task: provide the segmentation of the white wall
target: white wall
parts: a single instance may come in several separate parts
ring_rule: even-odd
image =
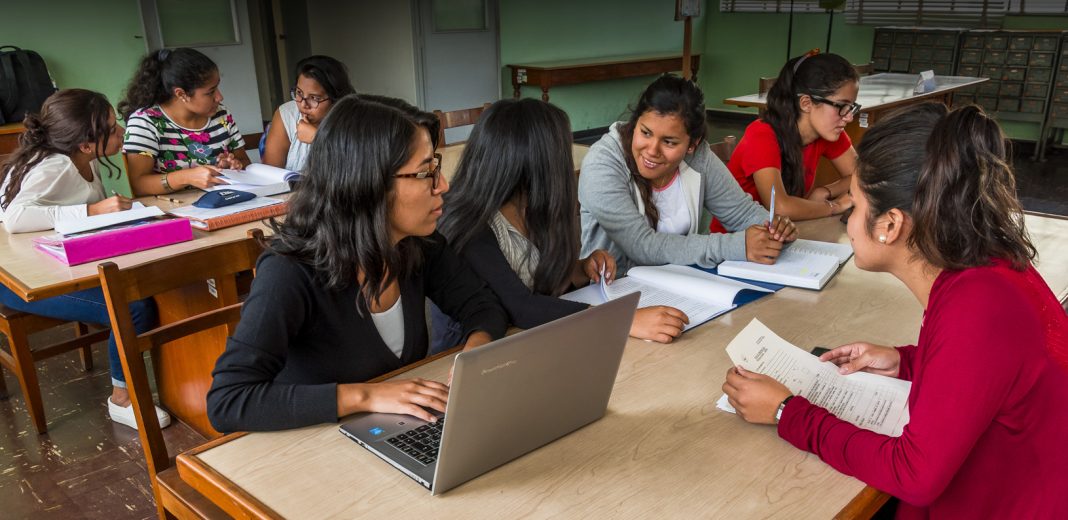
[[[417,103],[417,89],[411,3],[404,0],[357,0],[342,2],[327,0],[307,0],[308,22],[312,53],[329,55],[338,59],[348,67],[352,82],[357,92],[385,95],[401,98],[413,104]]]
[[[196,48],[209,57],[218,65],[221,78],[220,88],[224,97],[223,103],[230,111],[243,134],[258,133],[263,131],[253,49],[247,4],[247,0],[236,0],[241,44]]]

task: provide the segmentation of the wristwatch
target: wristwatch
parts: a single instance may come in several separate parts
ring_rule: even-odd
[[[775,418],[777,424],[780,420],[784,409],[787,404],[795,395],[790,395],[783,400],[779,405],[776,412]]]

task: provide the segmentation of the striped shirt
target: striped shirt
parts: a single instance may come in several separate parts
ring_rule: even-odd
[[[244,148],[244,142],[239,130],[226,108],[220,105],[218,112],[200,129],[190,129],[179,126],[164,113],[159,105],[136,110],[129,118],[124,139],[123,152],[143,154],[155,158],[155,172],[166,173],[207,164],[214,164],[219,154]]]

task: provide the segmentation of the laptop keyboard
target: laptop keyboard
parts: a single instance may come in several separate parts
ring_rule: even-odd
[[[424,465],[431,465],[436,461],[440,444],[441,435],[444,424],[444,418],[439,417],[437,422],[423,425],[387,439],[386,441],[418,462]]]

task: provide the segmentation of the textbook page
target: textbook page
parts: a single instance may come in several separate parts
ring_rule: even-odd
[[[883,435],[900,436],[904,427],[909,421],[908,398],[912,382],[863,372],[859,372],[844,376],[838,373],[837,367],[832,362],[821,362],[818,358],[782,339],[758,320],[754,319],[728,345],[726,351],[734,364],[750,371],[768,375],[781,382],[793,393],[804,397],[811,402],[828,410],[841,419],[860,427]],[[733,413],[724,394],[716,406]]]
[[[131,208],[126,210],[89,216],[82,218],[56,221],[54,227],[55,231],[63,235],[68,235],[111,226],[118,224],[155,217],[163,215],[163,211],[155,206],[145,206],[140,202],[135,201],[131,204]]]
[[[852,247],[848,244],[825,242],[802,239],[798,239],[791,243],[787,243],[783,248],[783,252],[790,251],[798,253],[821,255],[830,256],[837,258],[839,265],[845,263],[853,254]]]

